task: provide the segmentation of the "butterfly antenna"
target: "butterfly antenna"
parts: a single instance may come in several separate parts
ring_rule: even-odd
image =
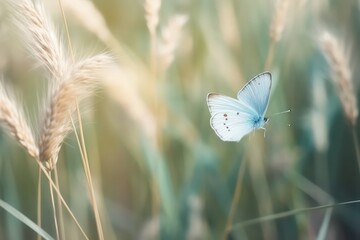
[[[279,115],[282,114],[291,112],[290,108],[289,110],[284,111],[272,114],[271,116]]]

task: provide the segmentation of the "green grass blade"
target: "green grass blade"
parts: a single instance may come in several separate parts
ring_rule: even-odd
[[[327,232],[329,225],[333,209],[332,208],[328,208],[330,209],[327,209],[321,226],[319,233],[316,239],[317,240],[325,240],[326,238]]]
[[[33,230],[45,239],[49,240],[53,240],[53,238],[46,232],[35,223],[31,220],[16,209],[7,203],[0,199],[0,207],[1,207],[16,218],[23,223]]]
[[[340,203],[323,205],[315,207],[308,208],[304,208],[296,209],[276,214],[274,214],[253,219],[238,223],[234,225],[233,225],[232,229],[240,227],[246,227],[251,225],[260,223],[262,222],[274,220],[291,216],[296,214],[301,213],[318,210],[322,209],[331,208],[339,206],[351,204],[360,203],[360,200],[355,200],[353,201],[342,202]]]

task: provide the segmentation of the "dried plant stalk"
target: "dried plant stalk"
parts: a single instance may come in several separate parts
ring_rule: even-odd
[[[332,71],[332,78],[336,87],[342,106],[344,112],[346,117],[350,124],[354,127],[356,123],[358,116],[358,110],[356,98],[352,81],[352,75],[351,71],[349,67],[348,59],[343,48],[339,42],[330,32],[324,31],[319,36],[319,44],[329,64]]]
[[[105,54],[102,54],[86,59],[76,64],[64,81],[55,86],[48,106],[46,109],[39,141],[40,159],[48,170],[52,170],[57,162],[58,154],[62,143],[67,134],[71,129],[71,114],[75,112],[77,103],[83,99],[91,95],[98,85],[99,83],[99,73],[110,65],[112,61],[110,56]]]
[[[63,45],[59,39],[55,30],[51,23],[49,22],[44,10],[40,5],[35,6],[31,1],[25,0],[15,5],[14,3],[15,20],[17,25],[24,32],[27,45],[32,57],[34,57],[42,66],[46,68],[55,80],[61,80],[68,65],[66,59],[63,49]]]
[[[20,110],[23,109],[17,105],[15,99],[9,95],[8,91],[5,91],[4,87],[2,82],[0,82],[0,120],[3,125],[8,129],[10,134],[15,137],[16,141],[27,151],[29,155],[37,159],[38,159],[39,151],[37,146],[35,142],[34,136],[29,126],[28,125],[23,112]]]
[[[109,73],[106,78],[105,84],[110,95],[116,102],[122,106],[129,115],[138,125],[142,130],[145,135],[153,142],[156,142],[157,137],[156,128],[156,119],[153,113],[146,104],[133,84],[136,82],[136,75],[132,74],[132,72],[122,68],[118,67]]]
[[[74,18],[83,25],[86,29],[95,34],[102,41],[106,43],[113,38],[112,34],[109,29],[104,18],[99,10],[95,6],[92,1],[86,0],[64,0],[63,2],[64,6]]]

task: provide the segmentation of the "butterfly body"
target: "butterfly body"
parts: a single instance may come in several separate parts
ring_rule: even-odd
[[[268,119],[265,117],[265,113],[268,106],[272,81],[270,72],[265,72],[256,76],[247,83],[237,94],[237,99],[210,92],[207,97],[207,101],[210,113],[211,113],[210,125],[218,136],[224,141],[240,141],[243,136],[256,129],[263,128]]]

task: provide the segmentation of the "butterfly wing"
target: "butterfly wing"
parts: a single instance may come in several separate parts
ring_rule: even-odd
[[[254,129],[253,120],[254,110],[250,108],[241,102],[235,99],[217,94],[213,93],[209,93],[207,99],[209,110],[212,116],[210,120],[210,126],[214,129],[215,133],[219,136],[221,140],[226,141],[240,141],[242,137],[249,133]]]
[[[240,102],[252,109],[256,112],[255,116],[260,117],[264,117],[269,101],[270,93],[272,82],[272,78],[270,72],[265,72],[256,76],[252,79],[238,92],[237,97]]]

